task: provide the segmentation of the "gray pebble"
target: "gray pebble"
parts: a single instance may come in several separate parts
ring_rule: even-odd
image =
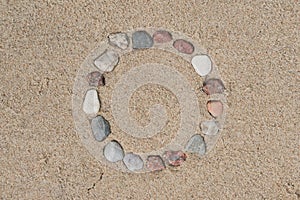
[[[203,156],[204,155],[206,151],[206,147],[203,137],[201,135],[197,134],[197,135],[192,136],[188,143],[187,144],[185,148],[185,149],[187,152],[196,153],[200,156]]]
[[[151,48],[153,45],[153,40],[151,36],[145,31],[137,31],[133,33],[132,38],[133,44],[133,48],[136,49]]]
[[[128,153],[128,155],[127,153],[123,159],[123,161],[126,166],[130,171],[134,171],[142,169],[144,164],[142,158],[138,155],[132,153]]]
[[[124,151],[121,145],[116,141],[110,141],[104,148],[104,155],[107,160],[111,162],[116,162],[122,160],[124,157]]]
[[[92,130],[95,140],[100,142],[107,138],[107,137],[111,132],[109,123],[105,118],[101,116],[96,116],[98,117],[93,118],[91,122],[91,126]]]

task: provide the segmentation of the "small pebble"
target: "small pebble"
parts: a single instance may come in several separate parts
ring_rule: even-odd
[[[123,50],[126,50],[124,49],[128,48],[129,44],[129,38],[126,33],[113,33],[109,35],[108,38],[110,44],[119,48]]]
[[[97,58],[94,62],[97,68],[103,72],[111,72],[118,63],[119,61],[119,57],[117,53],[111,50],[107,50]]]
[[[83,103],[83,110],[87,115],[96,116],[99,111],[100,107],[100,103],[98,95],[98,93],[95,89],[91,89],[86,92],[85,97]]]
[[[204,141],[204,139],[201,135],[197,134],[197,135],[192,136],[188,143],[187,144],[185,148],[185,149],[187,152],[196,153],[200,156],[203,156],[205,154],[206,150],[206,145]]]
[[[224,86],[223,82],[219,79],[211,78],[213,79],[210,79],[206,80],[203,84],[203,91],[208,95],[219,93],[223,93],[224,91]]]
[[[153,40],[151,36],[145,31],[137,31],[133,33],[132,38],[133,44],[133,48],[136,49],[151,48],[153,45]]]
[[[168,31],[160,30],[158,31],[156,31],[153,35],[153,40],[158,43],[163,43],[170,42],[172,40],[172,36]]]
[[[102,74],[98,71],[94,71],[90,73],[87,76],[87,80],[89,84],[89,86],[95,86],[93,87],[104,86],[105,84],[105,79],[103,75],[104,74]]]
[[[116,141],[110,141],[104,148],[104,155],[107,160],[111,162],[116,162],[122,160],[124,157],[124,151],[121,145]]]
[[[138,155],[132,153],[128,153],[128,155],[127,153],[123,159],[123,161],[127,168],[131,171],[136,171],[142,169],[144,164],[142,158]]]
[[[161,157],[157,155],[152,155],[147,157],[146,167],[151,171],[160,171],[166,168],[164,163]]]
[[[208,120],[210,121],[205,121],[201,123],[200,127],[202,131],[205,135],[217,135],[219,130],[219,129],[216,122],[213,120]]]
[[[223,112],[223,103],[222,105],[221,101],[215,100],[211,100],[209,101],[208,101],[207,105],[207,109],[210,114],[214,117],[216,118],[217,117],[221,116],[221,115]]]
[[[180,39],[176,40],[173,44],[174,48],[178,50],[179,52],[187,54],[192,54],[194,51],[194,47],[191,43],[187,41],[182,39]]]
[[[197,55],[193,57],[191,61],[192,65],[197,73],[201,76],[205,76],[210,73],[210,72],[212,68],[212,63],[210,59],[207,55]]]
[[[93,118],[91,122],[91,126],[92,130],[95,140],[100,142],[107,138],[107,137],[111,132],[109,123],[105,118],[101,116],[96,116],[98,117]]]
[[[163,156],[169,165],[172,166],[176,167],[181,165],[186,159],[187,158],[186,154],[181,151],[167,151],[165,152],[164,152]]]

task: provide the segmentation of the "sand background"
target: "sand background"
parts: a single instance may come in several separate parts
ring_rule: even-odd
[[[219,1],[129,1],[56,1],[1,1],[0,6],[1,15],[0,70],[0,129],[0,199],[245,199],[300,199],[299,156],[299,11],[299,1]],[[125,174],[103,166],[92,157],[82,145],[73,125],[71,94],[76,74],[85,57],[111,32],[134,29],[139,27],[160,27],[184,33],[200,43],[205,48],[215,61],[227,89],[228,110],[225,124],[220,140],[211,153],[201,160],[190,157],[183,166],[178,169],[149,174]]]

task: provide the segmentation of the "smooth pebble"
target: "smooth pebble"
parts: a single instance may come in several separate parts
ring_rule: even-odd
[[[217,117],[221,116],[223,112],[223,105],[221,101],[215,100],[211,100],[209,101],[208,101],[207,105],[207,109],[210,114],[214,117],[216,118]]]
[[[202,131],[205,135],[217,135],[219,130],[218,126],[216,122],[217,121],[211,120],[207,121],[205,121],[201,123],[200,127]]]
[[[205,76],[210,73],[210,72],[212,68],[212,63],[210,58],[206,55],[197,55],[193,57],[191,61],[192,65],[197,73],[201,76]]]
[[[124,151],[121,145],[116,141],[110,141],[104,148],[104,155],[107,160],[111,162],[116,162],[122,160],[124,157]]]
[[[105,79],[103,75],[104,74],[102,74],[98,71],[94,71],[90,73],[87,76],[87,80],[89,84],[89,86],[95,86],[93,87],[104,86],[105,84]]]
[[[203,91],[208,95],[219,93],[223,93],[224,92],[224,88],[225,88],[223,83],[220,79],[212,78],[207,80],[203,83]]]
[[[160,171],[166,168],[164,163],[161,157],[157,155],[151,155],[147,157],[146,167],[151,171]]]
[[[167,32],[169,31],[160,30],[158,31],[156,31],[153,35],[153,40],[157,43],[164,43],[172,41],[172,37],[171,33]]]
[[[145,31],[137,31],[135,32],[134,32],[132,36],[132,40],[133,44],[132,44],[134,49],[138,49],[151,48],[153,45],[153,40],[151,36]]]
[[[128,48],[129,44],[129,38],[126,33],[113,33],[109,35],[108,38],[110,44],[119,48],[123,50],[126,50],[124,49]]]
[[[86,92],[83,103],[83,111],[88,115],[92,116],[96,116],[99,111],[100,107],[100,103],[98,95],[98,93],[95,89],[91,89]]]
[[[95,65],[100,71],[105,72],[111,72],[115,67],[118,64],[119,60],[119,55],[115,52],[111,50],[107,50],[97,58],[94,62]]]
[[[200,156],[203,156],[205,154],[206,150],[206,145],[204,141],[204,139],[201,135],[197,134],[197,135],[192,136],[188,142],[185,148],[185,149],[187,152],[196,153]]]
[[[131,153],[127,153],[123,159],[123,161],[126,167],[131,171],[136,171],[142,169],[144,164],[142,159],[139,155]]]
[[[187,41],[182,39],[180,39],[176,40],[173,44],[174,48],[178,50],[179,52],[187,54],[192,54],[194,51],[194,47],[191,43]]]
[[[186,154],[181,151],[165,151],[163,155],[163,157],[170,166],[175,166],[173,167],[179,166],[185,161],[187,157]]]
[[[105,118],[101,116],[96,116],[98,117],[93,118],[91,122],[91,126],[92,130],[95,140],[100,142],[107,138],[107,137],[111,132],[109,123]]]

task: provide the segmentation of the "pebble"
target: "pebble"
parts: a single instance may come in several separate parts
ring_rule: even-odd
[[[160,30],[158,31],[156,31],[153,35],[153,40],[158,43],[164,43],[169,42],[172,40],[172,36],[171,33],[167,32],[169,31]]]
[[[217,125],[216,121],[212,120],[208,120],[210,121],[205,121],[201,123],[200,127],[202,131],[205,135],[217,135],[219,130],[219,129]]]
[[[179,52],[187,54],[192,54],[194,51],[194,47],[191,43],[187,41],[182,39],[180,39],[176,40],[173,44],[174,48],[178,50]]]
[[[123,159],[123,161],[126,167],[131,171],[136,171],[142,169],[144,164],[142,158],[138,155],[132,153],[128,153],[128,155],[127,153]]]
[[[185,161],[187,157],[186,154],[181,151],[168,151],[164,152],[163,156],[166,161],[170,166],[174,166],[175,167],[179,166]]]
[[[210,73],[210,72],[212,68],[212,63],[210,58],[206,55],[197,55],[193,57],[191,61],[192,65],[197,73],[201,76],[205,76]]]
[[[124,49],[128,48],[129,44],[129,38],[126,33],[113,33],[109,35],[108,38],[110,44],[119,48],[123,50],[126,50]]]
[[[206,145],[204,141],[204,139],[201,135],[197,134],[197,135],[192,136],[186,146],[185,149],[187,152],[196,153],[200,156],[203,156],[205,154],[206,150]]]
[[[94,63],[99,70],[103,72],[111,72],[118,63],[119,61],[119,55],[115,52],[111,50],[107,50],[97,58],[94,62]]]
[[[223,82],[219,79],[211,78],[213,79],[210,79],[206,80],[203,84],[203,91],[208,95],[219,93],[223,93],[224,91],[224,87],[225,89]]]
[[[153,45],[153,40],[151,36],[145,31],[137,31],[133,33],[132,38],[133,44],[133,48],[136,49],[151,48]]]
[[[91,126],[92,130],[95,140],[100,142],[107,138],[107,137],[111,132],[109,123],[105,118],[101,116],[96,116],[98,117],[93,118],[91,122]]]
[[[86,92],[85,97],[83,103],[83,110],[87,115],[96,116],[100,109],[100,103],[98,95],[98,93],[95,89],[91,89]]]
[[[221,116],[221,115],[223,112],[223,103],[222,105],[221,101],[215,100],[211,100],[209,101],[208,101],[207,105],[207,109],[210,114],[214,117],[216,118],[217,117]]]
[[[104,74],[102,74],[98,71],[94,71],[90,73],[87,76],[87,80],[89,84],[89,86],[95,86],[93,87],[104,86],[105,84],[105,79],[103,75]]]
[[[166,168],[164,163],[161,157],[157,155],[152,155],[147,157],[146,167],[151,171],[160,171]]]
[[[104,148],[104,155],[107,160],[111,162],[116,162],[122,160],[124,157],[124,151],[121,145],[116,141],[110,141]]]

